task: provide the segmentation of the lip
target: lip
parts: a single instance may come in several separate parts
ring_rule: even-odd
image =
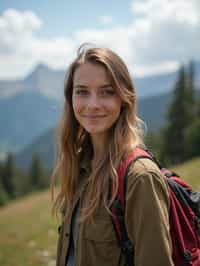
[[[83,117],[87,118],[92,119],[104,118],[106,116],[104,115],[86,115]]]

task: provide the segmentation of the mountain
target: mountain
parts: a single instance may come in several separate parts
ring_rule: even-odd
[[[0,81],[0,98],[6,98],[11,97],[15,95],[20,92],[29,91],[36,91],[46,97],[58,100],[62,99],[63,93],[63,86],[65,74],[65,70],[54,70],[47,66],[43,64],[39,64],[28,76],[23,79],[19,80],[7,81]],[[138,97],[148,97],[153,96],[164,93],[170,92],[172,89],[177,76],[177,71],[163,74],[147,76],[140,78],[133,78],[135,84],[136,90]],[[195,62],[196,78],[196,83],[199,84],[200,82],[200,62]]]
[[[35,139],[32,143],[16,154],[16,159],[17,165],[25,169],[29,168],[32,158],[32,154],[38,154],[46,166],[46,167],[51,168],[55,161],[57,149],[58,139],[57,128],[54,127],[47,131],[39,137]],[[156,132],[165,125],[166,121],[168,107],[171,101],[173,96],[172,92],[163,94],[146,98],[140,98],[138,102],[138,112],[139,116],[145,123],[147,127],[147,132]],[[200,91],[196,91],[196,97],[200,98]]]
[[[58,141],[56,133],[57,132],[55,128],[51,128],[53,129],[48,130],[41,136],[37,138],[29,145],[25,149],[20,152],[16,154],[16,159],[17,165],[25,169],[29,168],[32,158],[32,154],[38,154],[46,166],[46,167],[50,168],[52,167],[56,157],[57,147],[57,141]],[[166,121],[166,118],[168,107],[172,99],[172,93],[163,94],[142,99],[144,98],[139,99],[138,104],[138,109],[139,117],[144,121],[147,126],[147,132],[155,132],[165,125]],[[196,97],[200,98],[200,91],[196,91]]]
[[[145,123],[147,127],[148,132],[154,132],[158,131],[161,127],[163,127],[166,121],[166,113],[169,105],[172,98],[172,93],[164,93],[166,94],[161,94],[156,96],[152,96],[147,98],[143,98],[139,99],[138,104],[138,111],[139,115]]]
[[[31,144],[24,148],[21,152],[17,153],[16,158],[16,163],[20,168],[24,169],[28,169],[31,163],[32,157],[35,154],[39,155],[46,167],[50,169],[52,166],[54,161],[56,150],[56,138],[55,129],[50,129],[34,140]]]
[[[12,97],[19,93],[30,91],[38,92],[39,93],[49,98],[56,99],[56,100],[61,99],[63,93],[62,92],[64,78],[65,74],[64,70],[54,70],[43,64],[39,64],[32,72],[23,79],[15,80],[1,80],[0,83],[0,99],[3,99]]]
[[[27,169],[31,162],[32,156],[35,152],[39,155],[48,168],[52,167],[54,160],[56,152],[56,133],[55,129],[48,130],[41,136],[37,138],[29,145],[23,150],[16,155],[16,160],[18,165],[23,168]],[[139,101],[138,108],[139,116],[144,120],[147,125],[149,131],[155,131],[164,125],[165,121],[165,117],[166,109],[171,99],[171,93],[163,94],[164,95],[153,96],[149,98],[141,99]]]
[[[26,90],[36,91],[42,94],[43,95],[56,100],[61,99],[61,98],[63,94],[63,86],[65,73],[64,70],[54,70],[45,65],[41,64],[39,64],[32,73],[29,74],[23,81],[24,87],[26,87]]]
[[[48,98],[36,91],[24,91],[19,93],[12,97],[4,99],[0,99],[0,123],[1,127],[0,132],[0,151],[8,150],[13,151],[17,151],[21,149],[27,145],[35,138],[39,137],[46,130],[56,125],[60,111],[59,110],[60,107],[58,102],[54,100]]]
[[[23,150],[26,145],[30,144],[33,140],[41,135],[47,130],[54,127],[58,119],[63,100],[63,84],[65,74],[63,70],[54,70],[43,64],[39,64],[28,76],[23,79],[14,81],[0,81],[0,122],[1,126],[0,133],[0,157],[2,152]],[[134,79],[137,95],[142,102],[139,107],[142,118],[144,116],[148,126],[153,127],[155,130],[159,128],[162,123],[164,114],[168,100],[167,94],[171,92],[178,72],[173,72],[160,75],[156,75],[147,77]],[[200,84],[200,63],[196,62],[195,66],[196,72],[196,82]],[[156,99],[158,97],[165,94],[166,105]],[[156,112],[158,108],[160,112]]]

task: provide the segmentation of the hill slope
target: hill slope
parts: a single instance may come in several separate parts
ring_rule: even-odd
[[[200,191],[200,178],[199,169],[200,161],[200,157],[196,158],[195,158],[184,163],[176,166],[171,170],[175,171],[178,174],[189,184],[195,189],[199,191]]]
[[[58,235],[57,231],[58,223],[51,215],[50,203],[50,193],[48,192],[36,193],[12,203],[0,210],[0,226],[1,230],[0,247],[0,265],[5,266],[55,266],[56,244]]]

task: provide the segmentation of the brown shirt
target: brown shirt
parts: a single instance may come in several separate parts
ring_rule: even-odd
[[[167,184],[162,174],[155,164],[148,159],[140,159],[130,168],[127,183],[126,200],[125,219],[128,235],[134,246],[134,266],[170,266],[174,265],[172,260],[171,241],[169,231],[169,219],[168,215],[169,207],[169,197]],[[102,205],[95,214],[93,222],[83,223],[77,226],[76,237],[75,266],[124,266],[124,258],[117,241],[116,236],[110,216]],[[56,266],[65,266],[67,253],[69,247],[71,218],[73,210],[67,221],[63,222],[59,236],[57,250]],[[87,190],[87,178],[82,177],[75,196],[73,209],[79,202],[77,213],[77,219],[79,214],[79,208],[86,206],[85,197]]]

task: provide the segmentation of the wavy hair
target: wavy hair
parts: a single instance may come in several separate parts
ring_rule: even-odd
[[[138,118],[136,108],[136,95],[134,86],[128,70],[125,64],[119,56],[108,48],[88,47],[84,45],[79,48],[77,57],[71,64],[68,69],[65,80],[64,89],[64,108],[59,127],[59,152],[56,164],[52,175],[51,192],[53,202],[52,213],[57,215],[58,211],[64,206],[67,205],[66,214],[67,217],[72,206],[74,192],[80,177],[80,164],[84,156],[91,156],[88,158],[92,159],[93,149],[91,140],[88,132],[79,124],[74,115],[72,103],[73,80],[75,71],[78,67],[86,62],[94,64],[99,64],[105,68],[111,80],[112,85],[121,98],[122,102],[121,112],[119,117],[112,127],[109,132],[109,143],[102,159],[96,166],[95,169],[88,178],[88,205],[82,210],[81,221],[84,221],[91,217],[100,204],[101,200],[103,200],[104,205],[108,211],[118,192],[118,179],[116,170],[125,155],[138,145],[143,143],[143,121]],[[54,186],[58,177],[60,182],[60,189],[54,201]],[[109,198],[107,192],[110,178],[112,180],[111,195]]]

